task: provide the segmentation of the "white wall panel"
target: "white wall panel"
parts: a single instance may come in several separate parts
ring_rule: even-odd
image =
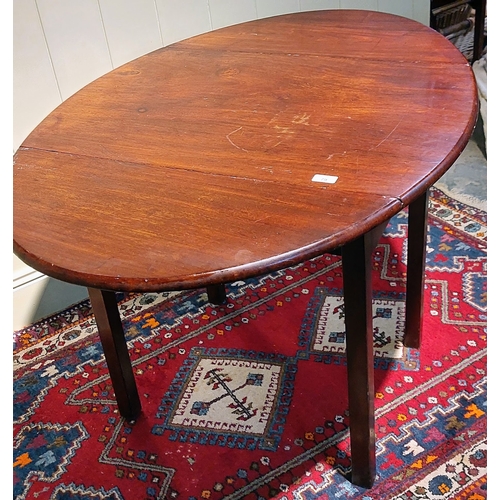
[[[430,0],[413,0],[413,13],[412,18],[417,21],[418,21],[428,26],[430,22]]]
[[[99,0],[102,17],[113,67],[117,67],[138,57],[161,47],[162,43],[155,1],[151,0]]]
[[[378,0],[340,0],[340,8],[345,9],[352,9],[371,10],[378,11]]]
[[[163,44],[167,45],[189,37],[212,30],[209,7],[207,0],[156,0],[157,7],[163,40]]]
[[[87,84],[112,69],[110,54],[105,37],[99,6],[97,0],[37,0],[45,35],[63,100],[67,98]]]
[[[86,288],[62,282],[37,273],[38,275],[35,279],[15,287],[13,294],[13,303],[14,307],[13,316],[13,330],[16,331],[21,329],[40,319],[48,316],[72,305],[88,298],[88,294]]]
[[[392,0],[378,0],[378,11],[385,12],[399,15],[404,17],[411,18],[413,17],[413,0],[400,0],[396,1]]]
[[[241,0],[237,1],[231,0],[210,0],[209,3],[213,29],[217,29],[222,27],[236,24],[252,20],[257,18],[256,0]]]
[[[336,9],[340,8],[340,0],[300,0],[300,11],[326,10],[331,9]]]
[[[272,16],[300,11],[299,0],[275,0],[271,1],[267,0],[256,0],[257,12],[258,18],[263,18]]]
[[[16,0],[13,4],[13,150],[17,150],[28,134],[62,101],[41,25],[35,0]]]

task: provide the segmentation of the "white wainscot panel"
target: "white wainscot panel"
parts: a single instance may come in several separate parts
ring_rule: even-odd
[[[299,0],[275,0],[271,1],[267,0],[256,0],[257,12],[258,17],[261,18],[300,11],[300,7]]]
[[[161,31],[164,45],[168,45],[175,42],[203,33],[210,31],[212,28],[207,0],[156,0]]]
[[[16,0],[13,4],[13,151],[17,150],[26,137],[62,100],[57,86],[57,82],[53,71],[42,28],[34,0]]]
[[[87,288],[59,281],[44,275],[22,262],[17,256],[13,255],[13,327],[14,331],[22,329],[39,320],[88,298]]]
[[[65,309],[83,300],[88,299],[88,293],[86,288],[62,282],[43,275],[38,278],[24,285],[14,288],[13,295],[13,330],[17,331],[27,327],[34,323]]]
[[[430,20],[430,0],[413,0],[413,14],[412,18],[417,21],[418,21],[427,26],[429,26]]]
[[[340,0],[340,8],[345,9],[354,9],[369,10],[378,11],[378,0]]]
[[[110,56],[104,33],[102,21],[97,0],[38,0],[39,10],[46,38],[63,100],[67,98],[84,86],[112,69]]]
[[[209,0],[209,4],[213,29],[217,29],[226,26],[228,26],[256,19],[257,15],[256,4],[255,0],[241,0],[237,2],[233,0]]]
[[[378,0],[379,11],[386,12],[402,16],[408,18],[413,19],[413,0]]]
[[[323,10],[336,9],[340,9],[340,0],[300,0],[300,10],[303,11]]]
[[[156,9],[155,0],[143,0],[139,2],[135,0],[100,0],[100,5],[104,27],[110,51],[112,63],[115,68],[140,56],[159,48],[163,45],[159,27],[159,22]]]

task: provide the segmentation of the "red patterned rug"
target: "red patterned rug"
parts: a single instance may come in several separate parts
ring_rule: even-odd
[[[118,296],[144,412],[131,424],[119,417],[90,306],[86,301],[14,334],[14,499],[180,499],[184,500],[219,499],[459,499],[480,500],[486,498],[486,213],[457,202],[433,188],[431,198],[425,297],[424,340],[420,351],[403,347],[405,275],[407,216],[405,210],[392,219],[373,255],[374,298],[373,303],[376,387],[377,480],[372,490],[355,487],[347,480],[350,464],[342,292],[342,269],[339,257],[324,255],[300,265],[254,279],[228,284],[228,303],[217,307],[209,304],[204,290],[175,293]]]

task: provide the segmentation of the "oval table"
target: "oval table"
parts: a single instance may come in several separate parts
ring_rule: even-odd
[[[373,393],[373,337],[371,313],[371,254],[387,221],[408,205],[409,219],[405,346],[419,348],[421,332],[428,188],[452,165],[471,137],[478,111],[476,87],[471,69],[457,49],[442,36],[415,21],[388,14],[366,11],[336,10],[290,14],[254,21],[206,33],[147,54],[97,79],[61,104],[26,139],[14,157],[14,251],[26,264],[56,279],[87,286],[121,416],[136,419],[141,408],[114,291],[152,292],[206,287],[213,303],[225,299],[224,284],[283,268],[340,248],[343,266],[352,467],[351,482],[370,488],[376,472]],[[335,380],[325,384],[325,397],[331,395]]]

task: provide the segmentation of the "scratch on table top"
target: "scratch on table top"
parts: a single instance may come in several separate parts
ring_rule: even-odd
[[[254,223],[262,222],[263,221],[270,218],[272,216],[268,215],[266,216],[265,216],[261,218],[254,221]]]
[[[281,140],[275,144],[267,149],[267,151],[276,147],[284,141],[282,140]]]
[[[235,147],[243,151],[248,152],[246,149],[242,148],[234,143],[230,138],[231,135],[241,130],[242,130],[243,127],[241,125],[240,127],[236,129],[230,133],[226,135],[227,140]]]
[[[281,134],[294,134],[294,131],[288,127],[283,127],[278,125],[274,125],[274,129],[275,129]]]
[[[333,153],[329,154],[329,157],[328,155],[327,160],[329,160],[333,158],[335,156],[343,156],[348,152],[346,151],[342,152],[344,153]]]
[[[302,115],[296,115],[292,121],[292,123],[297,124],[309,125],[309,119],[311,115],[306,113],[302,113]]]
[[[392,135],[402,122],[403,118],[401,118],[394,128],[391,131],[387,136],[374,147],[369,149],[369,151],[373,150],[377,148],[387,140],[389,139],[391,135]]]

